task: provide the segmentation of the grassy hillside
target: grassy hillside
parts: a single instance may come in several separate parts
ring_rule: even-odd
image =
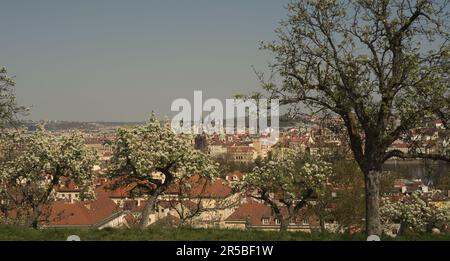
[[[231,241],[280,241],[341,240],[350,241],[365,240],[365,236],[361,234],[353,235],[345,235],[313,233],[312,234],[287,232],[283,233],[276,232],[250,231],[207,229],[177,228],[169,228],[161,227],[144,230],[124,229],[109,229],[99,230],[77,229],[50,229],[36,230],[28,228],[7,226],[0,226],[0,240],[6,241],[49,240],[66,240],[67,236],[74,234],[79,235],[82,240],[129,241],[135,240],[140,241],[214,241],[218,240]],[[404,237],[396,240],[450,240],[450,234],[444,235],[425,235]],[[383,238],[383,240],[393,240],[389,238]]]

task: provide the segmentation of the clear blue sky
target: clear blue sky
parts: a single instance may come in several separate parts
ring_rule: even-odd
[[[10,74],[16,76],[16,93],[21,104],[32,106],[30,118],[51,120],[114,121],[144,121],[153,109],[160,114],[169,114],[171,101],[179,96],[193,100],[193,90],[203,90],[205,96],[224,99],[237,94],[259,89],[258,82],[251,68],[252,64],[259,70],[264,70],[270,57],[267,52],[258,50],[259,41],[274,39],[275,35],[273,31],[286,14],[285,6],[289,0],[132,0],[128,1],[108,0],[39,0],[2,0],[0,6],[0,64],[7,67]]]

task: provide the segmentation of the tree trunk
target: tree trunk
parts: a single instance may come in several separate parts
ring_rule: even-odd
[[[151,213],[155,206],[158,196],[166,190],[169,185],[171,185],[173,180],[174,180],[174,176],[169,170],[173,165],[174,164],[169,164],[166,168],[158,170],[165,175],[164,183],[163,183],[158,186],[155,191],[148,200],[141,215],[141,218],[139,226],[141,229],[145,229],[149,224],[149,217]]]
[[[33,211],[29,222],[29,226],[30,226],[35,229],[38,229],[39,221],[39,219],[42,213],[42,207],[40,206],[35,206],[37,207],[33,207]]]
[[[9,214],[8,207],[4,207],[6,208],[2,208],[2,210],[1,210],[3,214],[4,218],[4,222],[7,224],[8,224],[8,220]]]
[[[321,234],[322,233],[326,232],[325,221],[323,217],[319,217],[320,227],[321,232],[320,230]]]
[[[62,171],[59,165],[58,167],[57,165],[55,173],[53,174],[52,179],[49,185],[46,190],[45,194],[36,202],[38,203],[32,203],[32,212],[31,217],[29,223],[29,225],[35,229],[37,229],[39,225],[39,221],[43,212],[43,209],[49,201],[50,197],[51,194],[56,185],[59,183],[59,179],[62,175],[61,176]]]
[[[400,222],[400,226],[398,231],[397,236],[403,236],[405,234],[407,227],[407,226],[404,222]]]
[[[34,229],[38,229],[38,220],[34,218],[33,219],[31,223],[31,227]]]
[[[381,222],[379,209],[380,205],[380,171],[374,171],[373,170],[365,172],[365,189],[366,211],[366,231],[367,235],[376,235],[381,236]]]
[[[288,228],[290,221],[290,217],[286,218],[285,218],[281,212],[281,211],[277,205],[271,201],[270,200],[270,204],[273,211],[276,217],[280,223],[280,232],[289,230],[288,229]]]
[[[149,197],[147,201],[143,211],[141,215],[141,218],[139,226],[141,229],[145,229],[149,224],[149,217],[151,213],[154,209],[157,199],[157,198],[161,192],[161,187],[158,187],[154,193]]]
[[[288,219],[286,219],[282,217],[279,218],[280,222],[280,232],[287,231],[289,226],[290,221],[289,217]]]

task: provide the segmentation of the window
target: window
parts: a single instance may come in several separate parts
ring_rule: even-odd
[[[268,225],[269,223],[269,218],[262,218],[262,224],[264,225]]]

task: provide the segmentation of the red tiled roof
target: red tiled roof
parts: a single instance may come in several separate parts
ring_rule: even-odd
[[[264,204],[251,200],[250,202],[244,203],[224,221],[246,221],[253,225],[262,225],[262,218],[268,218],[272,216],[272,211],[270,207]]]
[[[132,226],[136,226],[138,224],[138,220],[130,213],[128,213],[124,218],[128,225]]]
[[[70,203],[62,201],[56,201],[51,204],[51,211],[49,216],[46,221],[47,225],[91,225],[92,223],[87,210],[81,202]]]
[[[109,217],[120,210],[116,204],[109,198],[101,195],[95,200],[86,202],[82,201],[71,203],[60,201],[53,201],[49,207],[49,213],[43,222],[48,226],[74,225],[72,226],[85,225],[93,225]]]
[[[191,197],[214,198],[225,198],[229,196],[233,192],[231,188],[225,180],[219,178],[211,182],[211,181],[207,180],[196,175],[192,177],[187,181],[182,181],[191,183],[191,188],[190,195]],[[179,188],[177,184],[173,184],[173,185],[169,187],[166,191],[166,193],[171,194],[176,194],[179,192]],[[206,181],[206,186],[205,184]]]
[[[128,184],[123,184],[118,180],[108,180],[106,181],[101,183],[96,189],[96,194],[99,194],[106,195],[112,198],[123,198],[127,197],[131,199],[133,190],[138,189],[139,185],[145,186],[149,183],[144,181],[140,182],[132,182]]]
[[[272,225],[276,225],[276,218],[270,206],[253,200],[249,200],[248,202],[244,203],[224,221],[244,221],[248,222],[251,226]],[[291,222],[297,224],[302,224],[303,219],[307,219],[311,225],[317,225],[318,221],[315,217],[305,215],[305,211],[300,211],[292,220]],[[263,224],[262,219],[268,219],[268,224]],[[287,213],[285,208],[281,208],[281,212],[285,214]]]

